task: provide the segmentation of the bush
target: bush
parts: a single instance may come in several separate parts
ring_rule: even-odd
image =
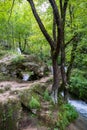
[[[73,107],[69,104],[63,104],[60,109],[60,112],[58,114],[58,120],[57,125],[59,129],[60,127],[60,130],[65,130],[66,126],[68,126],[70,122],[71,122],[77,118],[78,116],[78,114],[74,108],[75,107]]]
[[[47,89],[44,93],[44,100],[49,101],[50,101],[51,98]]]
[[[12,59],[12,63],[20,63],[24,60],[24,56],[22,55],[17,55],[16,57]]]
[[[39,109],[40,108],[40,104],[38,100],[32,96],[31,101],[29,103],[29,107],[32,109]]]
[[[87,97],[87,80],[84,75],[85,72],[77,70],[78,71],[74,71],[74,73],[71,78],[70,81],[70,91],[80,98],[81,98],[84,99],[82,98],[86,99]]]

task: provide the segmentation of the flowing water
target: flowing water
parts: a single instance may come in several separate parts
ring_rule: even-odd
[[[87,118],[87,105],[84,101],[78,100],[69,99],[68,101],[71,105],[75,107],[76,109],[83,117]]]
[[[25,81],[28,81],[29,79],[29,74],[23,74],[23,79],[21,80]]]
[[[22,54],[20,48],[18,46],[17,50],[18,54]]]
[[[68,126],[66,130],[87,130],[87,105],[84,101],[80,100],[68,99],[68,102],[73,106],[74,106],[79,114],[79,117],[73,122]]]

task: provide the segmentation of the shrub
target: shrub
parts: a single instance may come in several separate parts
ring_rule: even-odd
[[[12,59],[12,63],[20,63],[24,60],[24,56],[22,55],[17,55],[16,57]]]
[[[32,109],[39,109],[40,108],[40,104],[38,100],[32,96],[31,101],[29,103],[29,107]]]
[[[78,113],[76,111],[74,107],[73,107],[69,104],[63,104],[60,109],[60,112],[58,114],[58,120],[57,125],[60,129],[61,130],[65,130],[66,126],[70,124],[69,123],[76,119],[78,117]]]
[[[82,98],[86,99],[87,97],[87,80],[84,75],[85,73],[82,71],[78,71],[80,70],[76,71],[75,69],[75,71],[71,78],[70,83],[70,91],[80,98],[84,99]],[[77,94],[77,92],[78,92],[78,93]]]
[[[50,101],[51,98],[47,89],[44,93],[44,100],[49,101]]]

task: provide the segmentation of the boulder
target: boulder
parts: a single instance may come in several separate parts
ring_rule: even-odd
[[[33,80],[38,79],[46,75],[49,70],[48,69],[47,65],[37,58],[36,56],[32,55],[17,55],[13,56],[7,56],[7,59],[5,56],[4,58],[0,60],[0,72],[6,76],[8,76],[12,78],[12,77],[15,78],[22,79],[27,79],[25,78],[24,78],[24,74],[30,75],[28,76],[30,77],[26,80]]]

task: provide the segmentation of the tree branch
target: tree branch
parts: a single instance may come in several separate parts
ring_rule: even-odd
[[[67,46],[68,45],[73,41],[76,39],[75,38],[79,35],[78,34],[74,35],[65,45],[65,49]]]
[[[36,10],[33,0],[27,0],[30,4],[32,11],[37,22],[40,28],[40,29],[48,42],[50,44],[51,48],[53,48],[54,50],[55,46],[54,43],[55,45],[55,43],[50,36],[44,26]]]
[[[57,5],[55,1],[56,0],[49,0],[49,1],[51,5],[53,10],[53,14],[55,18],[57,27],[57,44],[55,52],[56,57],[57,57],[60,51],[60,47],[62,40],[62,26],[61,19]]]
[[[62,28],[60,27],[61,23],[61,18],[60,17],[58,8],[56,3],[55,0],[49,0],[50,3],[52,7],[54,16],[55,17],[58,28]]]
[[[57,39],[56,35],[57,37],[57,33],[56,30],[57,32],[56,27],[56,21],[54,15],[53,18],[53,38],[56,44]]]
[[[62,9],[63,5],[62,4],[62,0],[60,0],[60,6],[61,16],[62,18],[62,12],[63,14]]]
[[[9,23],[12,13],[12,12],[14,5],[15,0],[12,1],[11,11],[8,19],[8,23]]]
[[[62,12],[63,25],[63,29],[65,25],[65,23],[66,11],[67,10],[68,2],[70,0],[64,0],[64,5],[62,10],[63,14]]]

